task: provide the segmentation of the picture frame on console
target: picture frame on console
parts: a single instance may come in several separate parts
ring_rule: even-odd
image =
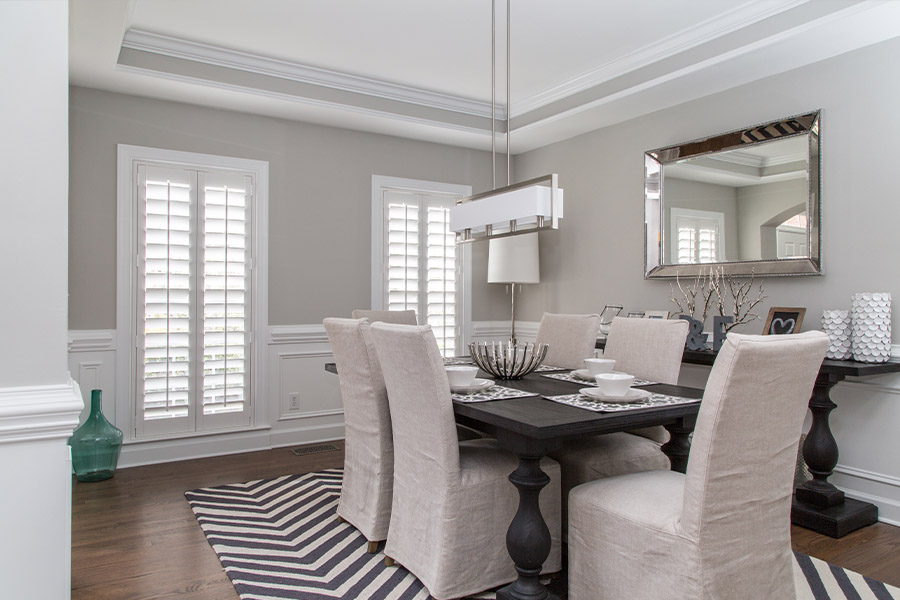
[[[799,333],[806,311],[806,307],[772,307],[769,312],[763,331],[763,335],[782,335]]]
[[[664,310],[649,310],[645,312],[644,317],[650,319],[662,319],[667,320],[670,316],[670,311]]]

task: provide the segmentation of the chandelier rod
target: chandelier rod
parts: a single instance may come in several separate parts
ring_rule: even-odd
[[[510,21],[511,23],[510,12],[511,0],[507,0],[507,4],[506,19],[507,23],[506,42],[506,73],[507,77],[506,86],[506,143],[507,167],[507,186],[511,185],[511,165],[510,142],[510,116],[511,108],[510,85]]]
[[[492,142],[491,146],[492,158],[492,189],[496,189],[496,121],[495,112],[496,102],[495,83],[496,77],[495,73],[496,69],[496,43],[495,39],[496,35],[496,0],[492,0],[492,11],[491,66],[491,126]]]

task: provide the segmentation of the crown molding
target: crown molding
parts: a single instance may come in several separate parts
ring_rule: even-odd
[[[253,73],[318,86],[431,108],[451,111],[474,116],[491,118],[491,103],[411,87],[286,61],[130,28],[125,34],[122,44],[122,48]],[[497,105],[497,120],[505,119],[505,107]]]
[[[738,7],[715,18],[705,21],[659,41],[631,52],[614,61],[599,66],[558,85],[547,89],[528,98],[510,103],[512,115],[521,115],[650,65],[662,59],[694,48],[733,32],[749,26],[803,4],[809,0],[792,0],[787,3],[771,6],[765,3],[752,3]]]

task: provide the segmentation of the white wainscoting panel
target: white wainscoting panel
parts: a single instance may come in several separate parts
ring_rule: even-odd
[[[175,461],[342,439],[344,435],[343,410],[337,376],[324,370],[325,363],[334,362],[327,336],[321,324],[289,326],[272,326],[264,341],[268,355],[266,378],[267,397],[261,400],[268,404],[268,422],[255,424],[252,429],[232,432],[206,433],[176,439],[132,441],[124,444],[120,458],[119,468]],[[82,423],[88,414],[91,389],[102,389],[104,413],[111,422],[116,422],[116,333],[113,329],[92,331],[70,331],[68,363],[73,377],[80,385],[86,407],[81,414]],[[291,407],[291,396],[297,393],[297,409]]]
[[[91,392],[94,388],[102,391],[102,409],[104,414],[111,423],[116,423],[116,353],[116,330],[73,330],[69,332],[68,355],[68,365],[71,376],[78,384],[83,395],[84,406],[78,422],[84,422],[90,412]]]
[[[320,324],[272,326],[267,340],[268,364],[267,382],[270,423],[257,423],[253,430],[200,436],[184,439],[127,444],[123,449],[119,467],[124,467],[327,441],[343,438],[343,409],[337,376],[324,370],[325,363],[334,361],[326,333]],[[850,378],[833,389],[832,398],[839,407],[832,413],[831,426],[840,447],[840,461],[831,480],[850,496],[878,504],[881,521],[900,524],[900,450],[900,375],[886,375],[855,380]],[[98,387],[103,390],[104,412],[111,418],[115,409],[115,331],[70,331],[69,367],[89,403],[89,390]],[[471,341],[505,341],[509,335],[509,321],[473,321]],[[705,385],[710,368],[696,365],[683,365],[679,383],[700,388]],[[516,322],[517,337],[522,341],[534,341],[539,323],[527,321]],[[296,406],[291,402],[296,393]]]

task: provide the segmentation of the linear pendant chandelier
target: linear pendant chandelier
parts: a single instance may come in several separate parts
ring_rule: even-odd
[[[450,230],[456,233],[456,243],[466,243],[481,240],[529,233],[547,229],[557,229],[559,220],[563,215],[563,191],[558,185],[558,175],[554,173],[511,185],[510,119],[510,0],[507,0],[506,22],[507,26],[506,39],[506,130],[507,186],[496,188],[496,98],[495,89],[496,73],[496,0],[492,0],[491,117],[493,190],[460,199],[450,211]]]

